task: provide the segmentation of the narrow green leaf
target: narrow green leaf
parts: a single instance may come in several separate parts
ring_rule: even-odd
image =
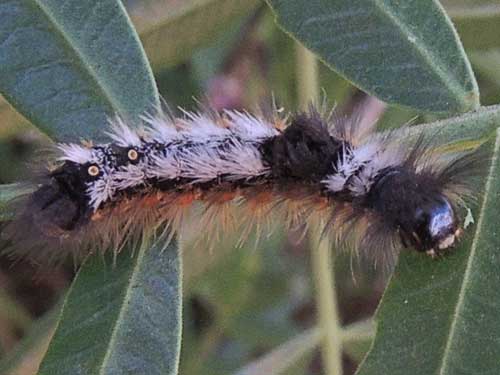
[[[475,215],[477,223],[474,236],[465,241],[446,259],[437,261],[409,252],[403,253],[377,313],[377,334],[372,348],[357,375],[384,374],[496,374],[500,372],[498,357],[500,350],[500,325],[498,319],[498,307],[500,303],[500,276],[498,272],[500,240],[497,219],[500,208],[500,131],[497,129],[491,164],[479,213]]]
[[[85,1],[69,0],[62,3],[57,0],[13,0],[0,2],[0,91],[10,103],[36,126],[46,133],[64,141],[87,137],[95,140],[102,139],[107,117],[118,113],[127,117],[137,116],[158,103],[158,97],[150,69],[137,37],[120,2],[116,0],[103,1],[95,0]]]
[[[151,71],[141,47],[120,2],[116,0],[81,2],[70,0],[63,3],[53,0],[14,0],[0,5],[0,89],[11,103],[38,127],[62,140],[73,140],[83,137],[101,140],[108,115],[118,114],[134,119],[159,102]],[[156,243],[150,249],[147,243],[137,250],[130,244],[118,258],[114,267],[112,259],[105,264],[99,257],[92,257],[82,266],[66,300],[56,333],[40,369],[40,374],[97,373],[103,374],[120,373],[176,374],[180,347],[181,315],[181,272],[179,251],[175,242],[162,252],[162,243]],[[4,206],[4,202],[19,193],[14,186],[3,187],[0,208]]]
[[[189,1],[166,3],[162,1],[137,2],[129,7],[131,17],[139,33],[151,65],[156,70],[163,69],[181,62],[191,56],[194,50],[213,41],[218,34],[225,31],[228,25],[238,18],[252,11],[261,3],[257,0],[189,0]]]
[[[100,257],[92,257],[80,271],[72,285],[64,306],[55,336],[40,369],[39,375],[77,374],[177,374],[181,328],[181,268],[179,251],[175,241],[165,248],[161,238],[149,248],[148,244],[143,244],[134,256],[130,255],[130,248],[125,250],[118,256],[114,266],[110,256],[105,263]]]
[[[497,0],[441,0],[448,14],[452,19],[455,26],[460,36],[461,41],[466,49],[473,49],[473,50],[494,48],[500,46],[500,28],[498,28],[500,21],[500,2]]]
[[[476,111],[467,113],[460,116],[417,126],[411,128],[415,135],[422,132],[432,136],[437,144],[442,144],[461,141],[476,140],[483,138],[489,138],[500,125],[500,104],[494,106],[482,107]]]
[[[278,20],[284,29],[318,55],[323,61],[362,89],[388,102],[412,107],[420,110],[440,112],[464,112],[479,107],[479,93],[472,70],[452,24],[437,1],[354,0],[319,0],[305,1],[267,0],[275,12]]]
[[[252,362],[236,372],[234,375],[260,375],[264,374],[269,375],[276,375],[285,373],[286,370],[308,352],[315,348],[319,343],[322,337],[321,332],[317,327],[304,332],[290,340],[286,342],[260,358]]]

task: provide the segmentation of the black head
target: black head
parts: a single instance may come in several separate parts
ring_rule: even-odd
[[[132,147],[125,148],[112,145],[103,145],[90,148],[74,145],[63,145],[59,147],[63,152],[63,164],[48,174],[48,178],[30,198],[26,212],[43,232],[49,235],[58,236],[81,226],[88,222],[95,211],[111,200],[114,192],[114,179],[115,173],[122,165],[139,163],[141,155],[140,150]]]
[[[100,174],[98,167],[90,163],[80,164],[71,161],[67,161],[61,166],[49,173],[48,180],[37,190],[32,195],[29,199],[28,206],[24,213],[32,216],[33,224],[37,226],[45,234],[51,236],[59,236],[65,232],[72,230],[84,221],[88,219],[91,213],[91,208],[89,204],[89,198],[87,193],[88,183],[98,179]]]
[[[447,197],[438,188],[432,178],[401,168],[390,168],[380,173],[367,199],[367,204],[378,213],[380,218],[386,222],[390,227],[397,231],[405,247],[413,247],[416,251],[426,252],[430,255],[434,256],[453,246],[460,232],[457,217],[454,208]]]

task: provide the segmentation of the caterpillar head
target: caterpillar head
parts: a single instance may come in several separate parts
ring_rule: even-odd
[[[40,228],[45,235],[58,237],[69,231],[73,230],[86,221],[97,207],[112,197],[113,193],[111,181],[115,167],[114,161],[116,157],[110,147],[104,146],[89,148],[73,144],[69,145],[60,145],[62,165],[49,172],[47,179],[33,195],[29,198],[27,214],[32,214],[33,224]]]
[[[412,247],[418,251],[434,256],[453,246],[461,231],[456,211],[449,198],[432,176],[424,173],[420,175],[410,169],[394,167],[381,172],[369,194],[367,201],[371,202],[371,208],[384,220],[387,225],[397,231],[404,247]]]
[[[58,146],[61,152],[59,165],[45,173],[36,183],[38,187],[33,193],[22,196],[10,203],[11,209],[17,213],[16,217],[1,230],[0,237],[16,247],[7,247],[7,251],[18,257],[24,256],[38,263],[59,263],[70,253],[78,260],[86,254],[86,249],[96,247],[96,241],[102,240],[103,248],[108,245],[104,238],[93,237],[94,231],[104,223],[94,221],[96,211],[114,200],[117,193],[116,185],[118,172],[123,168],[139,161],[140,155],[136,149],[121,147],[114,145],[101,145],[90,147],[71,144]],[[96,225],[89,225],[91,221]]]
[[[451,205],[449,199],[442,195],[437,194],[430,200],[417,209],[414,214],[415,230],[411,233],[414,237],[412,244],[416,250],[424,251],[433,257],[455,245],[458,238],[462,232],[458,222],[456,213],[454,209]]]

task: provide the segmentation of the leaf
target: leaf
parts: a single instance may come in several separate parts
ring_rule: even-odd
[[[498,27],[500,20],[500,3],[496,0],[441,0],[442,3],[453,22],[460,36],[462,43],[466,49],[483,50],[500,46],[500,30]]]
[[[407,106],[424,111],[445,112],[465,112],[479,107],[479,92],[471,67],[451,23],[437,1],[412,1],[402,2],[391,0],[320,0],[304,1],[267,0],[276,14],[277,20],[284,29],[318,55],[325,63],[364,90],[388,102]]]
[[[155,70],[164,69],[181,62],[191,56],[196,49],[213,41],[215,37],[225,31],[228,24],[257,8],[261,1],[255,0],[192,0],[188,1],[167,3],[162,1],[138,3],[129,7],[131,17],[139,33],[150,62]]]
[[[120,2],[116,0],[102,1],[94,0],[83,2],[75,0],[69,0],[62,3],[57,0],[14,0],[0,3],[0,90],[7,100],[22,114],[44,132],[62,141],[77,140],[82,136],[96,140],[103,139],[103,133],[108,117],[116,113],[134,118],[158,103],[158,97],[150,69],[137,37]]]
[[[426,124],[411,127],[413,134],[418,134],[422,132],[433,137],[436,144],[444,144],[454,142],[484,139],[491,137],[500,125],[500,104],[494,106],[482,107],[477,111],[471,112],[455,117]]]
[[[143,244],[134,256],[130,255],[131,248],[125,250],[117,257],[115,266],[111,255],[105,263],[100,257],[91,257],[89,261],[79,272],[71,287],[58,324],[57,331],[40,369],[39,375],[77,374],[177,374],[181,328],[181,269],[179,249],[175,243],[171,243],[168,247],[164,248],[164,238],[160,238],[149,248],[147,243]]]
[[[500,326],[498,322],[498,311],[500,304],[500,276],[498,272],[500,239],[497,221],[500,204],[500,130],[497,130],[492,159],[479,212],[475,216],[477,223],[474,236],[465,241],[446,259],[438,261],[409,252],[403,253],[377,313],[377,334],[372,348],[357,375],[384,374],[497,374],[500,370],[498,355],[500,348]]]
[[[201,47],[212,44],[218,35],[226,32],[229,25],[257,8],[262,3],[257,0],[191,0],[167,2],[157,0],[148,2],[125,1],[130,17],[139,33],[152,66],[158,71],[167,69],[188,59]],[[130,72],[125,73],[126,81],[120,73],[114,79],[121,81],[116,85],[120,89],[124,84],[141,83],[145,87],[155,88],[150,77],[141,81],[140,75],[149,70],[143,68],[133,71],[130,67]],[[0,116],[2,120],[0,127],[0,134],[11,125],[15,125],[20,122],[19,116],[4,102],[0,100]],[[149,104],[157,102],[146,95],[138,95],[136,104],[140,112],[145,110]],[[127,33],[121,32],[113,37],[118,47],[126,41]],[[86,138],[102,137],[101,130],[96,127]],[[118,63],[128,62],[127,56],[129,52],[124,50],[115,52],[123,53],[123,57],[118,59]],[[193,95],[192,90],[187,96],[191,105]],[[224,43],[221,47],[229,48],[228,43]],[[137,78],[131,82],[129,78]],[[101,118],[97,123],[102,124]],[[125,40],[120,41],[118,37]]]
[[[0,5],[0,89],[8,100],[37,126],[61,140],[74,140],[80,137],[90,137],[96,140],[102,139],[107,116],[117,113],[134,119],[159,102],[151,71],[135,33],[119,1],[87,2],[46,0],[41,2],[15,0]],[[121,254],[114,268],[110,259],[106,265],[99,257],[93,257],[81,268],[68,296],[55,335],[40,369],[40,374],[95,373],[98,369],[101,374],[132,372],[176,374],[180,347],[181,307],[180,254],[174,241],[164,252],[161,242],[149,249],[146,243],[137,251],[129,244],[128,253],[137,253],[134,257]],[[19,192],[16,186],[3,186],[1,203]]]
[[[284,374],[288,367],[292,366],[298,359],[316,347],[319,343],[322,336],[320,330],[316,328],[314,328],[304,332],[290,340],[284,343],[270,352],[250,363],[238,371],[233,375],[259,375],[264,374],[271,375]]]

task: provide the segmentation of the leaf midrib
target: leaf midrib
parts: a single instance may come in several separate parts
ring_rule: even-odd
[[[122,323],[125,319],[124,318],[127,311],[130,306],[129,302],[131,299],[133,289],[130,285],[134,285],[137,279],[142,263],[146,250],[145,252],[146,247],[144,242],[140,248],[139,253],[136,258],[132,273],[130,274],[127,290],[121,304],[117,319],[114,321],[114,325],[110,336],[109,341],[98,372],[101,375],[106,375],[106,370],[108,366],[108,363],[111,357],[117,340],[117,336],[119,329],[122,325]]]
[[[127,113],[118,103],[113,100],[113,96],[110,89],[99,79],[97,74],[92,67],[89,62],[74,44],[71,43],[70,33],[64,32],[64,27],[53,17],[51,12],[44,5],[41,0],[32,0],[33,4],[39,8],[46,18],[53,26],[57,34],[64,42],[66,46],[73,51],[78,58],[75,62],[86,71],[92,82],[94,87],[106,101],[115,113]]]
[[[455,98],[459,100],[462,106],[469,107],[470,103],[462,99],[465,96],[460,94],[469,94],[463,91],[460,84],[453,75],[449,76],[445,73],[449,70],[443,62],[435,56],[435,54],[421,46],[419,38],[411,32],[411,30],[394,15],[392,7],[387,7],[384,0],[373,0],[376,7],[384,14],[388,16],[388,18],[402,33],[408,37],[411,37],[416,41],[411,43],[417,52],[428,64],[428,66],[434,66],[434,71],[441,82],[452,92],[460,95],[455,95]],[[472,69],[468,60],[466,60],[467,70],[472,74]],[[472,80],[474,86],[472,91],[477,91],[477,84],[475,80]],[[436,2],[432,0],[432,2],[444,12],[444,9]],[[452,27],[453,33],[457,39],[458,36],[452,25],[448,25]],[[462,53],[464,53],[463,49],[459,46]]]

